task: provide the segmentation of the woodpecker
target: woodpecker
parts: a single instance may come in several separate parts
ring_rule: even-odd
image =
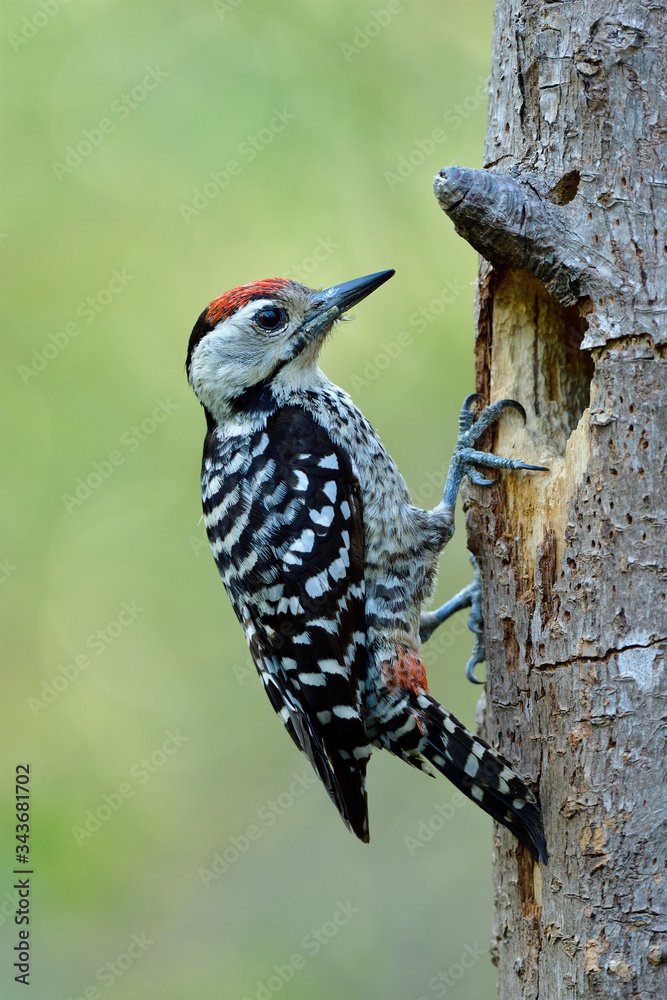
[[[365,767],[373,750],[381,747],[428,774],[435,768],[525,844],[536,860],[548,861],[541,814],[534,795],[512,764],[481,738],[471,733],[429,693],[420,645],[452,611],[467,605],[479,608],[479,580],[437,611],[423,612],[433,588],[439,554],[453,533],[456,498],[463,475],[479,485],[491,485],[477,467],[534,471],[543,468],[475,450],[474,443],[509,407],[524,412],[517,402],[505,399],[488,406],[474,419],[475,393],[462,404],[459,435],[441,503],[428,512],[413,505],[405,482],[377,434],[347,393],[328,380],[317,364],[322,346],[337,320],[395,273],[389,269],[319,291],[292,280],[272,278],[242,285],[216,298],[199,316],[189,340],[186,367],[189,382],[204,409],[207,422],[201,481],[204,519],[212,553],[270,701],[298,748],[307,756],[348,828],[366,843],[369,837]],[[479,641],[471,665],[484,657]]]

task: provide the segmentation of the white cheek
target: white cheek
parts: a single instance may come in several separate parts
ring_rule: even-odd
[[[212,403],[233,397],[246,388],[256,384],[271,374],[284,357],[286,345],[286,337],[267,337],[242,326],[242,310],[231,320],[224,321],[202,339],[193,352],[190,373],[190,381],[198,397],[210,408]]]

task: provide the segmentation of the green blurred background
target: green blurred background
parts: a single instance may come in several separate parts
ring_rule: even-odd
[[[492,23],[492,0],[420,0],[386,3],[244,0],[190,3],[33,0],[4,6],[5,198],[1,224],[6,328],[1,400],[4,469],[0,584],[4,668],[1,886],[2,998],[25,995],[13,981],[13,780],[15,763],[31,762],[32,800],[32,1000],[106,996],[117,998],[362,998],[370,1000],[495,996],[495,975],[486,953],[491,923],[491,821],[442,779],[433,782],[385,754],[374,755],[370,768],[371,845],[353,839],[275,717],[248,659],[245,643],[203,538],[198,478],[205,419],[183,376],[187,339],[198,313],[213,297],[241,282],[284,274],[323,287],[393,266],[397,277],[357,308],[355,324],[342,325],[323,352],[322,365],[374,422],[421,506],[433,506],[452,450],[460,401],[473,387],[473,310],[476,257],[438,207],[431,190],[432,175],[444,164],[481,165]],[[428,661],[432,692],[471,726],[478,692],[462,678],[471,643],[463,616],[434,639]],[[438,594],[443,600],[470,580],[460,515],[458,533],[444,557]]]

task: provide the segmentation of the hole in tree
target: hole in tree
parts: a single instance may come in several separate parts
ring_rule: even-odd
[[[571,432],[577,425],[585,409],[589,405],[590,387],[595,367],[590,351],[582,350],[581,345],[589,325],[577,306],[565,308],[558,304],[558,308],[562,311],[562,342],[564,358],[564,368],[559,377],[561,401],[566,421]]]
[[[548,194],[549,199],[555,204],[561,206],[567,204],[573,200],[577,193],[580,180],[580,174],[578,170],[572,170],[565,174],[554,186]]]
[[[532,437],[537,448],[564,457],[568,439],[577,426],[589,402],[594,365],[590,352],[581,347],[588,325],[584,315],[592,309],[592,303],[583,300],[577,306],[565,307],[547,291],[540,281],[527,271],[508,269],[501,278],[494,297],[493,314],[494,337],[492,371],[492,379],[509,390],[531,413],[525,431]]]

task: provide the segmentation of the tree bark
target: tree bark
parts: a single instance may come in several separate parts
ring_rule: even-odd
[[[505,416],[491,443],[495,452],[550,467],[550,474],[507,474],[491,489],[469,487],[465,498],[470,546],[480,565],[483,582],[487,670],[484,734],[534,782],[544,813],[550,865],[538,867],[510,834],[496,826],[494,858],[495,910],[492,956],[498,965],[500,997],[505,998],[667,998],[667,673],[667,498],[667,4],[659,2],[497,0],[484,171],[447,168],[436,177],[435,194],[461,234],[483,255],[477,284],[476,387],[490,401],[510,396],[525,405],[527,421]]]

